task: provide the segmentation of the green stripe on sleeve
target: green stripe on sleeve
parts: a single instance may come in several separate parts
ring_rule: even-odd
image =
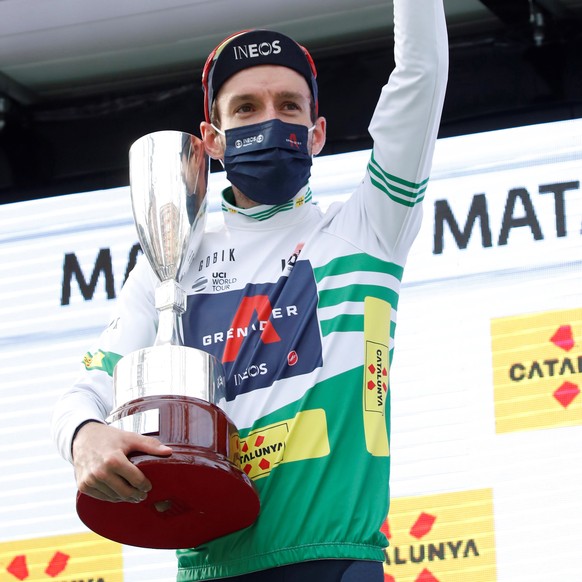
[[[369,296],[378,298],[387,301],[393,308],[397,308],[398,298],[398,294],[393,290],[382,286],[374,285],[366,285],[354,284],[335,289],[324,290],[320,291],[318,308],[330,307],[347,301],[352,302],[362,302]]]
[[[387,195],[392,200],[397,203],[410,207],[422,201],[427,188],[429,177],[418,183],[408,181],[391,174],[383,170],[376,160],[373,151],[368,167],[372,184]]]
[[[364,332],[364,315],[357,315],[343,314],[328,320],[324,320],[320,322],[322,334],[324,337],[332,333],[339,332]],[[393,339],[396,329],[396,323],[392,320],[390,327],[390,335]]]
[[[318,283],[326,277],[356,272],[377,272],[387,274],[393,276],[401,281],[403,274],[403,267],[394,263],[387,262],[363,253],[336,258],[323,266],[314,268],[314,275]]]

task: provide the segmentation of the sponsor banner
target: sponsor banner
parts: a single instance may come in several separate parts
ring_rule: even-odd
[[[123,582],[123,569],[122,546],[92,533],[75,534],[17,541],[0,544],[0,581],[53,582]]]
[[[497,433],[503,433],[526,430],[582,425],[582,397],[580,393],[582,386],[582,308],[575,309],[536,313],[495,319],[491,322],[491,336],[494,377],[496,427]]]
[[[525,127],[440,140],[436,147],[432,173],[424,204],[424,218],[419,235],[413,246],[405,273],[405,281],[413,282],[445,279],[513,269],[538,268],[558,262],[579,261],[582,218],[582,177],[580,133],[582,129],[582,119],[577,121]]]
[[[387,359],[384,339],[366,330],[366,378],[362,385],[362,411],[369,454],[387,454],[398,448],[392,465],[391,488],[396,494],[387,526],[392,534],[386,575],[399,582],[474,581],[576,580],[580,567],[570,540],[576,540],[582,516],[582,457],[578,443],[582,442],[580,255],[582,216],[582,120],[439,140],[424,206],[424,220],[406,267],[398,309],[397,347],[392,367],[392,438],[380,441],[385,403],[377,399]],[[125,278],[139,256],[128,188],[0,205],[0,367],[2,374],[0,408],[0,456],[9,469],[0,473],[0,537],[0,553],[0,582],[20,580],[79,582],[122,579],[106,541],[90,536],[42,537],[65,532],[84,531],[71,503],[76,491],[70,465],[58,458],[50,438],[50,418],[59,394],[74,381],[82,356],[87,367],[112,370],[112,354],[86,351],[108,322]],[[315,317],[309,345],[298,346],[290,339],[311,284],[307,278],[298,286],[303,296],[276,298],[276,283],[249,290],[251,299],[242,307],[244,275],[236,270],[239,248],[209,249],[193,267],[188,291],[196,296],[215,290],[232,295],[231,314],[220,313],[210,324],[212,335],[197,338],[206,351],[209,345],[220,357],[246,351],[241,339],[252,340],[267,357],[249,357],[231,373],[232,389],[244,396],[267,385],[275,365],[285,366],[289,377],[310,374],[319,364],[321,337]],[[477,538],[436,537],[443,523],[442,496],[414,498],[399,527],[398,511],[405,496],[471,489],[488,486],[495,490],[497,570],[479,578],[466,569],[456,579],[441,567],[474,563],[479,573],[486,546]],[[324,412],[312,412],[243,436],[241,455],[252,478],[259,479],[278,464],[330,454]],[[367,151],[316,158],[310,187],[323,210],[336,200],[345,200],[360,182],[371,154]],[[125,582],[173,579],[176,566],[174,553],[157,553],[124,547]],[[210,231],[222,222],[219,191],[227,185],[224,173],[211,174]],[[303,277],[297,248],[292,263],[281,257],[281,276]],[[102,548],[86,558],[86,570],[72,569],[84,543]],[[471,513],[456,502],[458,527],[471,525]],[[384,319],[384,307],[372,312],[371,321]]]
[[[238,448],[240,452],[240,467],[252,480],[267,476],[273,468],[282,463],[291,462],[327,456],[330,452],[325,411],[321,409],[299,412],[294,418],[270,425],[249,433],[245,438],[241,438]]]
[[[389,516],[382,529],[389,539],[390,544],[385,553],[385,582],[493,582],[497,581],[492,489],[476,490],[419,497],[399,498],[392,500]]]

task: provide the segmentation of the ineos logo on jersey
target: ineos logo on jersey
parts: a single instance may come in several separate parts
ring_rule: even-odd
[[[249,58],[255,58],[263,56],[275,55],[281,53],[280,40],[276,40],[271,43],[265,42],[259,44],[253,43],[255,44],[233,46],[233,49],[235,60],[239,60]]]
[[[248,367],[241,373],[236,372],[233,376],[236,387],[237,386],[241,385],[244,381],[250,378],[254,378],[260,375],[266,375],[268,372],[268,368],[266,363],[262,363],[258,365],[252,364]]]

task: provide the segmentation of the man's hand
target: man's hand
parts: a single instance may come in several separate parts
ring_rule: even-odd
[[[172,449],[160,443],[157,439],[122,430],[97,422],[89,422],[81,427],[77,433],[73,442],[73,458],[76,481],[79,491],[97,499],[114,502],[139,502],[145,499],[152,486],[143,473],[126,456],[134,451],[159,456],[170,456]]]

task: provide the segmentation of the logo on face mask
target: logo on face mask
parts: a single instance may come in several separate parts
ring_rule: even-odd
[[[258,135],[236,140],[235,145],[234,143],[236,149],[240,149],[240,148],[249,146],[255,144],[259,144],[263,142],[264,138],[264,134],[258,134]]]
[[[309,132],[313,129],[297,124],[290,124],[276,118],[260,123],[225,130],[226,147],[223,161],[228,180],[250,199],[263,204],[283,204],[294,196],[308,183],[312,161],[307,145]]]
[[[287,139],[287,144],[288,142],[291,146],[292,147],[298,149],[300,148],[302,142],[298,141],[297,137],[295,133],[291,133]]]
[[[255,58],[263,56],[275,55],[281,53],[280,40],[276,40],[271,43],[267,42],[263,42],[259,44],[251,44],[247,45],[233,46],[234,56],[235,60],[241,60],[247,58]]]

